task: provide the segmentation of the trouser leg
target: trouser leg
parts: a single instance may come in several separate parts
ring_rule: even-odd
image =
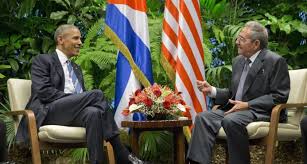
[[[221,126],[221,120],[222,120],[224,116],[224,112],[220,110],[217,110],[213,111],[205,111],[199,114],[195,117],[194,127],[192,131],[192,135],[188,150],[187,157],[188,159],[199,163],[206,164],[211,163],[212,152],[215,141],[216,135]]]
[[[239,111],[231,113],[225,116],[221,123],[227,136],[227,140],[229,156],[229,163],[232,164],[246,164],[250,163],[249,143],[247,130],[246,127],[249,123],[255,120],[255,117],[250,110],[245,110],[243,111]]]
[[[116,135],[118,135],[118,131],[111,113],[107,108],[105,102],[101,99],[102,95],[102,91],[95,90],[94,91],[86,92],[79,94],[68,96],[61,99],[55,101],[49,104],[50,109],[49,110],[46,118],[43,124],[53,124],[71,126],[81,126],[86,128],[86,136],[88,149],[91,162],[96,162],[100,163],[103,159],[103,138],[110,138]]]
[[[300,125],[302,137],[303,150],[304,156],[304,164],[307,164],[307,116],[306,116],[301,120]]]

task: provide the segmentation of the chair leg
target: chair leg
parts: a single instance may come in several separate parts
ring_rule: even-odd
[[[31,146],[32,156],[32,160],[33,164],[41,164],[41,159],[39,143],[38,138],[36,124],[35,117],[33,112],[27,112],[28,124],[28,129],[30,137]]]
[[[105,142],[104,145],[106,145],[107,149],[107,153],[106,151],[107,155],[109,164],[115,164],[115,160],[114,153],[112,145],[108,142]]]
[[[274,160],[275,148],[275,142],[273,140],[269,140],[266,147],[265,162],[265,164],[272,164]]]

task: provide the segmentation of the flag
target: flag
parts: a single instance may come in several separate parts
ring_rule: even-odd
[[[177,91],[182,92],[182,96],[187,105],[191,107],[189,111],[192,119],[194,120],[196,114],[207,109],[206,106],[206,95],[198,90],[196,83],[197,79],[202,81],[205,79],[204,60],[204,53],[202,45],[202,33],[200,13],[200,6],[198,0],[166,0],[165,5],[162,36],[162,45],[161,49],[163,55],[162,60],[162,64],[171,79],[173,79],[175,83],[175,87]]]
[[[118,126],[121,127],[120,123],[124,120],[131,120],[131,116],[126,116],[122,115],[122,110],[128,107],[129,99],[130,95],[142,86],[146,87],[150,86],[153,82],[149,38],[147,17],[146,12],[146,0],[108,0],[108,3],[106,11],[105,30],[106,35],[112,40],[119,49],[116,67],[117,68],[116,73],[115,100],[114,107],[115,105],[115,120]]]

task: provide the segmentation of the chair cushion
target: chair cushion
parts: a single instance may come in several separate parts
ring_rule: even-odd
[[[278,140],[281,141],[295,140],[299,138],[300,138],[301,134],[299,127],[291,124],[285,123],[279,123],[278,131],[277,135]],[[250,139],[255,139],[264,137],[268,135],[269,129],[269,122],[266,122],[261,121],[257,122],[253,122],[247,125],[247,129],[248,133]],[[217,137],[222,139],[226,139],[226,135],[224,129],[222,128],[220,128]],[[291,136],[289,135],[290,133],[291,135]]]
[[[85,128],[81,127],[73,127],[54,125],[46,125],[39,128],[39,132],[38,135],[40,140],[48,142],[59,143],[76,143],[85,142],[85,138],[86,134]]]

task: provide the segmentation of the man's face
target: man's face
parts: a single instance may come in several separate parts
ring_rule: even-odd
[[[67,29],[67,30],[62,33],[64,34],[59,35],[58,40],[57,48],[61,50],[68,58],[78,55],[82,44],[81,40],[81,36],[80,31],[76,28],[70,28],[72,29]]]
[[[238,54],[249,58],[250,57],[259,50],[259,40],[255,40],[257,41],[251,39],[251,33],[250,29],[246,28],[243,28],[236,39],[236,43],[238,50]]]

